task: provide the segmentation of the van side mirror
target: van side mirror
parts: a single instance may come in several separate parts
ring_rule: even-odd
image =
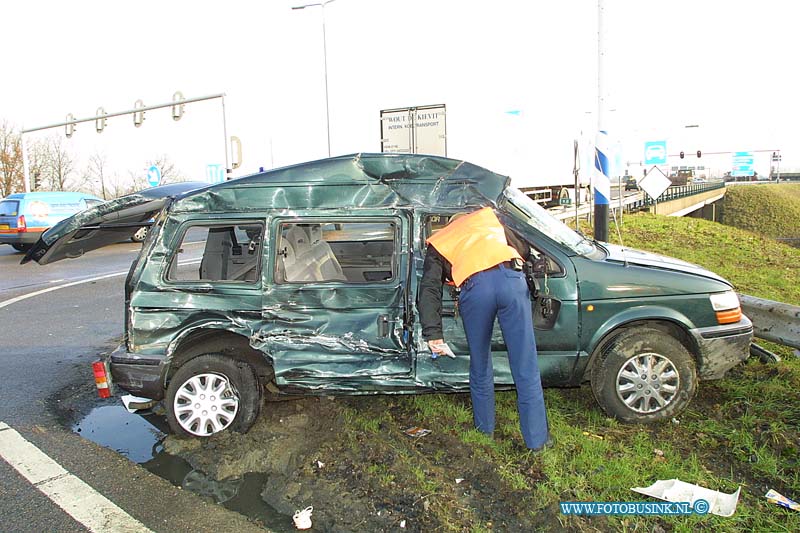
[[[533,261],[533,269],[534,273],[539,274],[543,274],[547,273],[548,269],[548,262],[545,256],[541,255]]]

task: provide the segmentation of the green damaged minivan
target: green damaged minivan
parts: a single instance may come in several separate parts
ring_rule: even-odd
[[[46,264],[119,241],[152,223],[146,241],[125,282],[125,341],[106,361],[114,386],[136,395],[135,407],[163,402],[171,428],[178,434],[203,437],[228,429],[246,432],[257,417],[265,394],[386,394],[468,391],[469,351],[457,307],[458,291],[445,289],[443,315],[444,336],[456,356],[433,358],[421,336],[416,300],[427,238],[457,212],[490,205],[503,223],[530,245],[525,267],[536,293],[531,302],[543,385],[565,387],[589,381],[597,401],[608,414],[626,422],[648,422],[673,418],[692,398],[700,380],[717,379],[748,356],[753,329],[729,283],[712,272],[682,261],[587,239],[561,223],[509,183],[510,179],[464,161],[422,155],[358,154],[295,165],[216,184],[180,183],[154,188],[111,201],[64,220],[43,235],[23,260]],[[493,343],[495,380],[498,389],[514,387],[502,337],[497,327]]]

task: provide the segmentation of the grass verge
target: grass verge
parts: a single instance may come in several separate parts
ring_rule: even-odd
[[[624,425],[603,415],[588,389],[548,389],[545,394],[555,447],[535,455],[525,449],[519,431],[514,392],[497,394],[497,429],[492,439],[473,430],[468,394],[348,399],[342,441],[332,446],[330,461],[337,460],[336,446],[344,446],[360,458],[346,466],[357,474],[353,478],[385,505],[406,517],[409,531],[693,531],[699,528],[717,531],[800,531],[800,514],[768,503],[763,496],[770,487],[795,500],[800,499],[800,429],[800,360],[793,358],[771,366],[752,360],[734,369],[724,380],[701,383],[697,397],[678,420],[646,426]],[[786,302],[800,302],[800,251],[758,235],[698,219],[635,215],[625,217],[623,235],[626,246],[663,253],[705,266],[731,280],[740,292]],[[629,489],[672,477],[727,493],[743,488],[735,516],[727,518],[712,515],[588,517],[561,514],[559,501],[637,501],[652,500]],[[434,430],[430,435],[413,440],[400,431],[411,424]]]

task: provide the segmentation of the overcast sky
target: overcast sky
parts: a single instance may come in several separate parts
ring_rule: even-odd
[[[325,8],[332,155],[380,150],[380,109],[431,104],[447,105],[448,155],[511,174],[518,185],[571,181],[573,140],[594,136],[597,107],[597,0],[533,1],[336,0]],[[301,1],[238,2],[72,1],[18,0],[4,3],[1,27],[3,78],[0,88],[0,117],[27,129],[63,121],[68,112],[79,118],[93,116],[100,105],[108,112],[130,109],[138,98],[148,105],[169,102],[177,89],[190,98],[224,92],[228,134],[242,138],[244,162],[235,175],[327,156],[321,8],[290,10]],[[609,133],[622,144],[621,162],[641,160],[644,140],[668,140],[668,153],[720,152],[781,149],[784,167],[800,167],[800,145],[796,29],[800,2],[790,1],[605,0],[606,85]],[[103,152],[116,172],[142,169],[144,162],[166,152],[188,177],[204,179],[207,164],[224,163],[224,141],[220,100],[187,105],[185,118],[174,123],[168,109],[148,112],[143,127],[134,129],[131,117],[112,118],[102,135],[84,123],[66,143],[82,164],[94,152]],[[768,173],[768,153],[755,157],[758,173]],[[731,157],[707,155],[702,161],[724,167]]]

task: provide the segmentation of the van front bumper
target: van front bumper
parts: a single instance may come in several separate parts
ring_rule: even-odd
[[[751,343],[753,336],[753,327],[751,322],[744,314],[739,322],[732,324],[695,329],[690,331],[698,345],[700,358],[698,373],[700,378],[704,380],[721,379],[732,368],[749,357]]]
[[[163,399],[164,395],[163,378],[163,360],[156,358],[146,358],[136,354],[128,353],[122,345],[109,356],[109,363],[113,384],[135,396],[159,400]]]

